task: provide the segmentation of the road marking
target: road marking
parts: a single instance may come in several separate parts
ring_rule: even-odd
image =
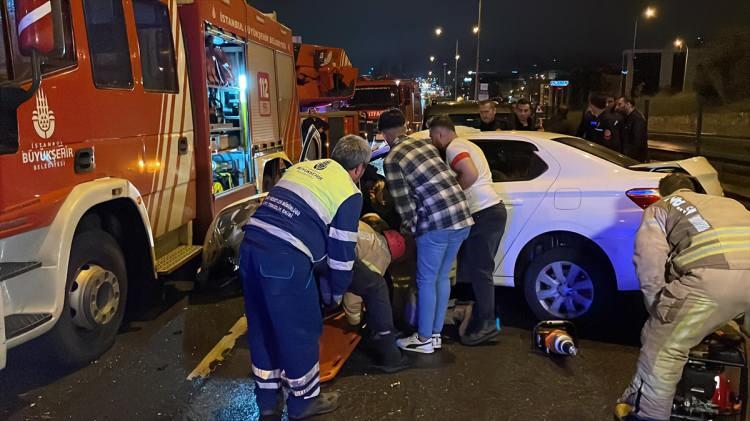
[[[225,357],[234,347],[238,338],[247,332],[247,321],[245,316],[242,316],[232,327],[229,332],[220,340],[202,360],[188,376],[187,380],[193,380],[199,378],[206,378],[217,367],[219,362],[224,361]]]

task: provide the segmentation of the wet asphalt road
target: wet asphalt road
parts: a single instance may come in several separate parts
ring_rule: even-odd
[[[393,375],[368,373],[369,359],[357,349],[334,382],[324,385],[324,389],[342,392],[342,408],[333,415],[319,419],[381,419],[570,420],[610,420],[612,405],[629,380],[637,357],[638,331],[644,316],[638,296],[625,296],[612,308],[613,320],[606,328],[582,328],[581,356],[557,361],[530,351],[532,316],[522,303],[522,295],[509,289],[497,289],[498,302],[503,322],[502,334],[495,343],[469,349],[447,340],[443,349],[435,354],[413,356],[414,369]],[[0,420],[152,420],[169,419],[192,420],[248,420],[257,418],[252,383],[249,379],[249,352],[245,337],[240,337],[234,349],[209,377],[187,382],[186,377],[244,312],[240,291],[236,283],[217,291],[186,292],[169,285],[159,291],[146,311],[136,314],[119,335],[115,346],[97,361],[79,370],[67,371],[41,362],[33,343],[13,350],[9,356],[9,367],[0,373]]]

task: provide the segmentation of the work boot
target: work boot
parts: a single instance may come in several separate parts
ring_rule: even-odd
[[[406,356],[402,354],[395,342],[396,338],[395,334],[391,333],[386,335],[375,335],[371,341],[373,351],[376,363],[373,367],[378,370],[388,373],[394,373],[409,368],[411,364]]]
[[[270,408],[262,409],[260,413],[260,421],[277,421],[281,420],[285,402],[285,393],[278,393],[277,398],[276,407]]]
[[[475,324],[474,329],[470,329],[466,334],[460,338],[461,344],[469,346],[475,346],[488,341],[498,336],[500,332],[497,327],[495,320],[486,320],[484,321],[479,321]]]
[[[325,392],[308,401],[308,406],[300,414],[289,414],[289,420],[301,420],[334,412],[339,406],[339,400],[340,394],[337,392]]]
[[[615,418],[618,421],[632,421],[631,415],[632,417],[633,407],[625,402],[621,402],[616,404],[614,412]]]

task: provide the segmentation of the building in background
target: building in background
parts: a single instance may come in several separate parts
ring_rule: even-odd
[[[677,48],[671,46],[664,49],[647,49],[625,50],[623,54],[623,59],[627,69],[623,79],[624,87],[620,92],[634,96],[652,96],[662,91],[673,92],[692,91],[696,73],[697,65],[700,61],[701,49],[695,48],[690,50]]]

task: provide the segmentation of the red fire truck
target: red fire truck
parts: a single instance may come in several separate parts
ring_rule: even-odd
[[[391,108],[399,108],[404,113],[409,131],[419,131],[422,123],[422,106],[419,85],[416,81],[385,78],[387,79],[377,79],[362,77],[357,83],[354,96],[343,109],[360,112],[360,130],[363,135],[372,140],[376,132],[378,117],[385,111]]]
[[[359,112],[342,110],[341,105],[353,97],[358,75],[358,69],[354,67],[345,51],[341,48],[297,43],[295,49],[297,80],[297,88],[301,110],[302,139],[301,150],[286,151],[292,159],[317,159],[330,156],[331,151],[335,145],[335,141],[348,134],[359,134]],[[312,126],[316,131],[312,132],[308,129]]]
[[[173,272],[202,251],[199,245],[215,214],[228,204],[254,197],[272,184],[285,164],[284,144],[299,142],[299,118],[291,31],[271,15],[263,14],[239,0],[11,0],[0,2],[0,20],[3,32],[0,51],[0,369],[5,365],[6,350],[47,333],[43,338],[61,359],[74,364],[94,359],[113,343],[130,297],[145,284]]]

